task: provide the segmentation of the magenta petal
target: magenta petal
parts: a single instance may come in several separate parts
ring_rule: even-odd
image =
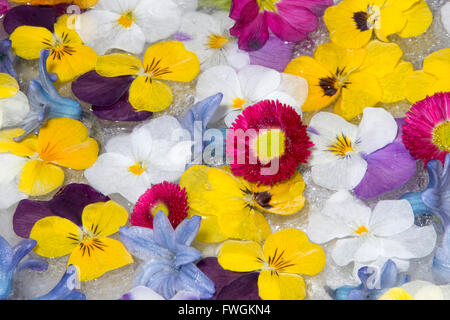
[[[307,37],[307,31],[299,24],[295,24],[298,28],[293,27],[291,23],[290,23],[284,18],[277,14],[268,11],[267,16],[268,25],[270,29],[276,36],[285,41],[296,42],[303,40]],[[315,26],[317,27],[317,19],[310,11],[310,13],[316,20]]]
[[[153,114],[152,112],[144,111],[138,111],[133,108],[129,102],[129,95],[127,91],[117,102],[112,105],[108,106],[92,106],[92,110],[95,116],[102,119],[106,120],[115,121],[143,121],[151,117]]]
[[[253,3],[257,5],[257,4],[256,0],[232,0],[229,17],[232,19],[237,21],[238,20],[242,18],[241,16],[243,8],[249,3]]]
[[[23,25],[30,26],[44,27],[53,32],[53,27],[56,20],[56,14],[54,9],[50,7],[43,7],[27,5],[20,5],[13,8],[6,13],[5,17],[3,22],[5,31],[10,34],[18,27]]]
[[[286,43],[275,36],[274,35],[270,35],[269,39],[263,47],[257,51],[253,51],[249,52],[250,59],[250,63],[254,65],[259,65],[270,68],[274,69],[280,72],[284,72],[287,65],[291,60],[293,56],[293,43]]]
[[[301,6],[307,8],[317,16],[322,16],[326,8],[334,4],[333,0],[304,0],[300,1],[296,0],[283,0],[280,4],[284,5],[288,5]]]
[[[215,300],[262,300],[259,296],[259,292],[258,283],[259,272],[254,272],[245,274],[223,287],[217,296]]]
[[[10,10],[10,8],[11,8],[9,3],[8,0],[0,0],[0,13],[1,15],[4,14]]]
[[[79,78],[72,83],[72,91],[78,99],[87,103],[98,106],[109,106],[115,104],[128,90],[134,79],[132,76],[111,77],[111,78],[101,76],[93,70],[79,77]]]
[[[51,201],[42,201],[24,200],[20,201],[13,217],[13,227],[16,234],[21,237],[28,238],[32,228],[37,221],[48,216],[58,216],[67,219],[80,226],[83,224],[81,218],[84,207],[92,203],[110,201],[109,197],[105,196],[86,184],[70,184],[61,188]]]
[[[250,51],[254,51],[259,49],[263,47],[267,41],[269,37],[269,32],[265,13],[260,13],[251,23],[247,24],[240,29],[239,37],[238,41],[238,45],[241,50]],[[238,26],[238,22],[230,31],[234,28]]]

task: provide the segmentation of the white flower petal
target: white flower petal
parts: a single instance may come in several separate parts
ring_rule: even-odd
[[[398,132],[398,126],[393,116],[387,111],[382,108],[373,108],[369,107],[364,109],[363,116],[358,129],[357,145],[359,151],[364,153],[369,154],[384,147],[395,140]]]
[[[375,260],[382,254],[382,250],[380,250],[379,245],[379,239],[373,236],[369,235],[364,235],[360,237],[361,241],[360,242],[360,246],[356,252],[355,253],[354,257],[355,261],[362,262],[366,262]]]
[[[124,156],[131,160],[134,159],[133,144],[132,146],[131,139],[131,134],[122,134],[115,136],[108,140],[105,146],[105,149],[107,153],[116,153]]]
[[[341,117],[333,113],[325,112],[320,112],[313,116],[310,122],[310,127],[314,128],[314,130],[318,132],[320,136],[328,141],[333,142],[336,140],[336,136],[342,134],[349,138],[353,142],[355,142],[358,130],[358,127],[348,122]]]
[[[294,98],[288,94],[284,92],[280,91],[274,91],[267,96],[262,100],[277,100],[282,103],[287,105],[293,107],[298,114],[302,116],[302,112],[300,106]]]
[[[174,0],[175,3],[179,6],[183,13],[184,13],[197,10],[198,4],[198,0]]]
[[[28,162],[28,158],[21,157],[8,153],[0,153],[0,184],[4,184],[12,182],[21,172],[24,165]]]
[[[229,65],[233,67],[234,69],[238,71],[250,64],[250,57],[248,53],[239,49],[237,44],[234,40],[234,42],[229,44],[228,46],[223,49],[225,57]]]
[[[360,246],[360,238],[351,238],[349,239],[342,239],[338,240],[335,246],[332,251],[332,257],[336,264],[340,266],[345,266],[356,259],[354,257],[356,252]]]
[[[134,10],[137,6],[139,2],[144,1],[148,1],[146,0],[99,0],[95,6],[95,10],[99,9],[112,11],[119,14],[122,14],[123,12],[130,11]]]
[[[296,102],[295,108],[300,109],[299,114],[302,114],[301,110],[301,106],[303,105],[307,98],[308,94],[308,85],[307,81],[303,78],[298,76],[285,73],[281,73],[281,81],[280,85],[279,90],[286,93],[290,96],[294,98]]]
[[[247,97],[253,102],[257,102],[259,101],[274,91],[279,87],[281,81],[281,77],[280,73],[272,69],[261,66],[255,65],[249,65],[239,71],[238,76],[242,91],[246,97]]]
[[[240,109],[236,109],[227,114],[224,119],[225,125],[229,128],[231,127],[236,119],[242,112],[242,110]]]
[[[314,165],[311,171],[313,181],[320,186],[333,190],[350,190],[357,186],[365,175],[367,168],[367,163],[363,158],[358,155],[353,155],[351,156],[322,164]]]
[[[308,223],[307,232],[306,232],[310,240],[313,242],[321,244],[329,241],[336,238],[342,238],[347,236],[354,232],[349,226],[342,222],[339,216],[332,217],[318,213],[310,215]]]
[[[180,124],[176,118],[171,116],[164,116],[153,119],[139,127],[148,131],[153,139],[158,140],[165,140],[174,144],[182,140],[190,139],[190,134],[184,131]]]
[[[0,183],[0,191],[1,189],[0,198],[0,209],[6,209],[10,207],[20,201],[29,197],[25,194],[19,191],[17,181],[12,181],[8,183]]]
[[[19,91],[17,94],[10,98],[0,99],[0,110],[2,118],[0,122],[0,127],[14,126],[20,123],[25,117],[28,113],[30,109],[29,104],[27,97],[23,92]]]
[[[407,200],[387,200],[378,202],[378,203],[374,209],[369,224],[371,233],[381,237],[390,236],[403,232],[410,228],[414,223],[414,214],[411,206]]]
[[[445,29],[446,29],[447,33],[450,34],[450,2],[447,2],[441,9],[441,19]]]

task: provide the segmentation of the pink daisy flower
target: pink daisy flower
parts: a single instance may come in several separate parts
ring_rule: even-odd
[[[241,50],[252,51],[257,50],[264,46],[269,37],[269,29],[279,38],[284,41],[295,42],[305,39],[308,33],[314,31],[318,25],[318,16],[322,15],[325,8],[333,4],[333,0],[232,0],[230,14],[230,18],[236,21],[235,25],[230,29],[230,34],[239,38],[239,47]]]
[[[133,210],[130,221],[133,226],[138,226],[150,228],[153,228],[153,218],[158,211],[163,211],[168,217],[174,229],[187,217],[189,208],[188,206],[187,195],[184,188],[182,190],[179,185],[165,181],[164,182],[153,186],[144,193],[138,200]]]
[[[310,149],[313,145],[307,133],[307,127],[302,123],[301,116],[291,107],[274,100],[264,100],[243,110],[242,114],[238,116],[227,134],[226,145],[226,155],[232,159],[230,167],[234,175],[243,177],[248,181],[266,185],[272,185],[289,179],[295,172],[300,163],[306,163],[308,158],[312,154]]]
[[[426,165],[430,160],[438,159],[444,164],[446,154],[450,153],[450,91],[443,93],[437,93],[432,96],[420,101],[415,104],[407,114],[405,120],[406,124],[402,127],[403,135],[403,142],[415,159],[423,159]]]

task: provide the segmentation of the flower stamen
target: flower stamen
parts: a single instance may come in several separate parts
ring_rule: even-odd
[[[345,157],[346,156],[350,153],[354,151],[353,144],[351,140],[346,136],[342,133],[336,137],[336,142],[330,146],[327,150],[337,155]]]
[[[220,49],[224,47],[227,43],[229,41],[227,37],[221,35],[215,34],[210,34],[209,36],[209,40],[206,45],[208,48],[213,49]]]

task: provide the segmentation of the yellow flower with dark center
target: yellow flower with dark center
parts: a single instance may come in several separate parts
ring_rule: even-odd
[[[10,38],[12,44],[12,48],[15,54],[22,58],[30,60],[39,58],[42,49],[49,50],[50,54],[47,60],[47,70],[52,73],[56,73],[60,82],[66,82],[74,80],[77,77],[93,69],[97,59],[97,55],[94,50],[84,45],[81,39],[73,28],[69,27],[68,14],[60,17],[55,25],[53,35],[47,28],[28,26],[21,26],[15,29]]]
[[[331,41],[341,46],[348,48],[358,48],[362,47],[368,43],[374,32],[378,39],[387,42],[389,35],[396,34],[405,38],[419,35],[426,31],[432,22],[432,14],[427,4],[424,0],[344,0],[337,5],[327,8],[324,15],[324,20],[330,33]]]
[[[193,53],[185,49],[184,44],[178,41],[164,41],[150,46],[144,56],[143,63],[136,57],[129,54],[117,53],[99,57],[97,62],[96,69],[97,73],[105,77],[115,77],[129,75],[137,76],[130,86],[129,95],[129,101],[135,110],[156,112],[164,110],[172,104],[173,100],[173,93],[171,88],[160,80],[169,81],[190,82],[197,76],[200,70],[200,64],[197,56]]]

